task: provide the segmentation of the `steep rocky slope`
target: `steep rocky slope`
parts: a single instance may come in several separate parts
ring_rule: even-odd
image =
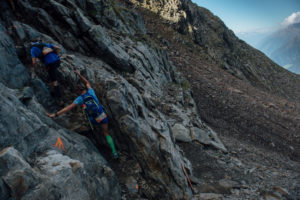
[[[148,40],[139,40],[146,32],[140,16],[110,1],[89,0],[85,1],[33,1],[0,1],[1,16],[0,20],[1,36],[0,41],[1,59],[0,63],[1,73],[1,151],[0,155],[1,161],[1,199],[37,199],[41,196],[47,199],[120,199],[125,191],[151,199],[188,199],[192,197],[192,193],[182,169],[183,165],[193,179],[192,167],[175,141],[195,141],[215,150],[227,151],[215,132],[200,120],[195,103],[189,90],[183,88],[184,79],[176,72],[165,51],[158,48]],[[30,79],[28,71],[30,71],[29,42],[37,37],[44,42],[50,42],[62,47],[61,64],[59,71],[59,80],[63,89],[65,105],[71,103],[75,97],[74,91],[79,80],[72,71],[75,65],[89,79],[109,114],[111,132],[116,141],[121,157],[119,163],[107,163],[100,153],[110,158],[105,149],[105,143],[98,130],[97,134],[85,129],[81,125],[84,120],[80,110],[53,120],[45,116],[45,112],[58,110],[46,85],[47,75],[41,64],[37,78]],[[59,136],[63,141],[66,151],[61,151],[53,146]],[[131,189],[132,185],[141,185],[139,192]],[[135,167],[128,172],[123,169],[132,167],[133,162]],[[96,149],[94,145],[99,146],[100,152]]]
[[[242,42],[237,40],[221,21],[204,9],[196,7],[188,1],[144,1],[152,10],[168,20],[162,23],[159,17],[140,10],[136,4],[120,5],[125,1],[93,0],[34,0],[0,1],[0,38],[1,100],[0,113],[1,117],[0,154],[0,199],[38,199],[42,196],[46,199],[239,199],[252,199],[277,197],[290,199],[299,197],[298,171],[299,163],[289,159],[299,159],[299,143],[297,137],[299,109],[297,102],[299,95],[297,86],[299,78],[285,71],[276,74],[277,67],[261,54],[252,49],[253,58],[262,57],[255,62],[239,53]],[[109,115],[110,131],[116,142],[120,157],[118,161],[113,160],[99,129],[91,131],[80,109],[53,120],[45,116],[45,112],[58,110],[47,86],[48,76],[41,64],[36,79],[29,78],[30,65],[29,42],[36,37],[62,47],[59,81],[62,85],[65,105],[71,103],[76,96],[74,92],[79,81],[73,72],[74,65],[89,79]],[[66,152],[54,147],[58,136],[64,143]],[[186,169],[194,188],[193,193],[181,166]],[[256,149],[248,141],[249,137],[254,143],[261,140],[263,145]],[[212,126],[210,127],[200,119],[200,114]],[[234,64],[228,64],[226,59],[230,55]],[[247,115],[252,107],[257,115]],[[291,81],[279,85],[287,76]],[[215,130],[219,132],[226,145],[220,140]],[[241,65],[245,61],[252,66]],[[258,93],[258,98],[249,98]],[[282,110],[286,105],[291,110]],[[256,123],[256,117],[263,121]],[[256,131],[262,128],[264,134]],[[284,118],[289,125],[282,123]],[[279,131],[273,138],[275,130]]]
[[[258,56],[260,52],[238,40],[233,34],[226,39],[220,35],[230,32],[221,21],[207,10],[197,6],[189,1],[148,1],[132,2],[153,12],[160,14],[165,21],[159,24],[159,18],[151,13],[141,10],[141,14],[145,17],[146,26],[150,32],[149,36],[163,48],[169,50],[170,55],[175,65],[187,77],[194,88],[194,95],[199,102],[198,107],[204,109],[200,113],[206,120],[220,128],[227,129],[233,126],[247,134],[256,135],[262,138],[264,142],[273,143],[267,138],[271,135],[278,137],[277,142],[279,147],[283,141],[279,138],[284,137],[288,139],[290,146],[298,132],[299,128],[297,121],[299,120],[299,94],[300,77],[285,70],[283,70],[264,55]],[[232,57],[231,61],[239,64],[239,69],[231,67],[225,69],[218,64],[230,57]],[[187,26],[191,25],[191,19],[198,23],[196,32],[191,30],[182,34],[180,26],[184,26],[184,30],[189,30]],[[247,56],[239,57],[242,51],[252,51],[253,57],[250,63]],[[213,62],[211,56],[206,50],[211,49],[214,53],[223,51],[222,56],[214,56]],[[232,43],[232,47],[236,52],[229,52],[228,43]],[[255,75],[254,71],[264,74],[257,76],[257,80],[252,79]],[[203,44],[199,44],[199,39],[206,40]],[[283,144],[280,149],[284,150],[287,145]],[[240,71],[237,73],[232,73],[231,69]],[[291,121],[291,124],[285,126],[286,121]],[[213,28],[215,26],[222,27],[221,29]],[[152,34],[155,30],[159,34]],[[273,125],[265,124],[267,121]],[[190,19],[187,17],[190,12]],[[242,49],[240,43],[244,45]],[[250,73],[245,73],[246,69]],[[261,131],[261,135],[256,133]],[[225,55],[226,50],[229,54]],[[200,36],[198,40],[196,36]],[[206,107],[209,103],[210,107]],[[244,78],[240,79],[242,75]]]
[[[231,156],[239,158],[244,166],[249,167],[253,179],[244,178],[250,186],[253,195],[257,192],[276,185],[282,185],[298,196],[299,174],[297,169],[299,165],[299,135],[300,131],[299,122],[300,117],[299,92],[299,77],[281,69],[275,64],[256,50],[245,44],[244,49],[237,49],[241,51],[250,50],[257,56],[250,65],[240,66],[244,68],[257,66],[258,68],[266,63],[271,64],[274,71],[265,73],[268,77],[258,77],[265,80],[266,86],[258,85],[245,75],[246,81],[220,65],[224,58],[217,57],[213,61],[205,49],[210,48],[214,51],[213,45],[199,45],[191,33],[182,33],[177,22],[181,20],[170,20],[169,16],[178,16],[170,13],[190,13],[189,9],[180,6],[185,1],[174,1],[170,4],[163,1],[138,1],[132,1],[134,4],[127,4],[128,8],[134,9],[143,16],[149,37],[153,39],[161,48],[168,51],[171,59],[176,67],[190,81],[185,87],[191,87],[202,118],[219,133],[229,151],[233,153]],[[217,175],[221,171],[219,167],[214,167],[213,162],[205,159],[197,158],[197,152],[206,157],[198,151],[192,149],[190,144],[182,144],[187,156],[193,164],[198,163],[209,162],[209,164],[193,165],[194,171],[197,175],[203,177],[206,170],[212,171]],[[204,25],[198,31],[207,31],[204,27],[219,22],[217,18],[203,8],[199,8],[197,12],[202,12],[203,18],[198,18]],[[281,92],[272,89],[274,85],[279,86],[282,80],[286,84],[281,88]],[[211,40],[211,35],[221,34],[216,30],[204,36],[207,40]],[[260,197],[252,197],[240,191],[239,197],[254,199]],[[225,44],[226,42],[220,35],[217,40]],[[222,48],[226,50],[226,46],[220,44],[218,48]],[[274,81],[273,86],[268,84],[270,80]],[[262,169],[252,173],[257,167]],[[279,70],[284,72],[274,73]],[[209,178],[213,180],[214,175]],[[284,87],[289,87],[286,91]],[[245,56],[244,60],[249,59]],[[182,9],[177,11],[178,7]],[[287,175],[290,171],[292,174]],[[139,4],[143,9],[139,8]]]

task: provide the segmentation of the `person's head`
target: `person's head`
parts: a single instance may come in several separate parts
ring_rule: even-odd
[[[38,44],[42,42],[41,41],[39,38],[33,38],[30,43],[31,47],[33,47],[33,46]]]
[[[83,84],[82,83],[78,83],[76,87],[76,94],[79,95],[84,94],[87,90],[86,86]]]

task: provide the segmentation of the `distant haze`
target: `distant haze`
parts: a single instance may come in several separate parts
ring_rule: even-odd
[[[251,32],[237,33],[236,35],[240,38],[245,41],[249,44],[265,53],[271,59],[278,64],[294,73],[300,74],[300,12],[295,12],[290,15],[283,20],[279,28],[275,30]]]
[[[191,0],[195,3],[210,10],[213,14],[217,16],[225,23],[227,27],[233,30],[238,37],[246,42],[250,45],[260,50],[278,64],[295,73],[300,73],[300,0],[219,0]]]

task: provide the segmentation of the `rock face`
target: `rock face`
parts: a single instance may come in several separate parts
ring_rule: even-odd
[[[150,199],[190,199],[192,193],[182,169],[183,164],[192,177],[192,165],[183,155],[175,140],[197,141],[206,145],[226,151],[225,147],[214,132],[200,120],[195,103],[189,89],[182,87],[184,81],[175,70],[165,51],[158,48],[145,38],[145,29],[141,17],[110,1],[87,0],[77,1],[73,0],[59,1],[34,1],[20,0],[13,9],[7,1],[0,1],[0,24],[1,36],[0,41],[1,61],[1,85],[0,112],[1,120],[0,141],[1,155],[0,180],[1,198],[34,199],[42,196],[48,199],[121,199],[120,187],[114,172],[89,139],[70,130],[80,126],[83,117],[80,113],[60,117],[56,122],[45,116],[45,111],[56,109],[48,89],[43,81],[47,81],[47,76],[41,64],[38,74],[40,78],[30,80],[28,70],[23,66],[28,64],[29,50],[29,42],[36,37],[62,47],[61,64],[59,71],[59,81],[63,90],[65,103],[71,103],[76,96],[75,91],[78,79],[73,72],[73,67],[77,66],[80,71],[90,81],[108,114],[114,138],[120,149],[131,155],[141,168],[140,175],[149,187],[142,195]],[[62,152],[53,147],[60,136],[67,151]],[[20,51],[15,50],[15,45],[21,46]]]
[[[1,158],[0,176],[5,184],[4,188],[9,192],[5,196],[17,199],[37,199],[41,196],[47,199],[67,198],[78,199],[120,199],[120,189],[116,178],[113,172],[104,159],[88,139],[73,132],[68,131],[59,126],[45,116],[45,111],[34,97],[28,102],[26,106],[17,98],[19,91],[9,89],[1,84],[1,130]],[[67,152],[62,152],[52,147],[56,143],[57,137],[61,137]]]
[[[22,86],[23,85],[28,81],[29,77],[29,75],[23,64],[20,61],[17,56],[16,50],[13,42],[11,38],[9,37],[7,29],[1,24],[0,25],[0,35],[1,33],[0,42],[0,59],[1,59],[0,63],[0,67],[1,73],[0,77],[6,85],[13,88],[17,88]],[[19,76],[19,74],[23,74],[23,76]]]

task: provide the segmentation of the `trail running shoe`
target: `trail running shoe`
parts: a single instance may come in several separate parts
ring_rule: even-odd
[[[113,154],[114,159],[118,159],[119,157],[118,158],[118,154],[119,153],[115,152]]]

